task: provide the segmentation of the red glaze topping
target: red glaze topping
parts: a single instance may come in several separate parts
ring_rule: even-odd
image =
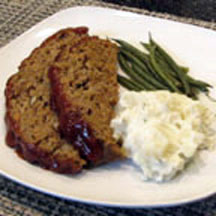
[[[91,129],[86,122],[82,120],[80,114],[77,112],[68,112],[70,113],[66,113],[60,114],[60,124],[61,130],[66,138],[68,140],[79,150],[81,155],[89,161],[96,163],[99,160],[103,157],[103,147],[102,149],[103,144],[102,142],[94,137]]]
[[[55,108],[59,114],[60,122],[60,129],[65,137],[73,146],[79,150],[81,156],[90,162],[96,163],[102,159],[104,151],[103,146],[103,142],[95,137],[91,128],[87,122],[82,119],[80,111],[74,107],[67,101],[65,97],[62,93],[62,87],[59,82],[56,75],[60,69],[56,67],[51,67],[48,74],[51,81],[52,91],[52,95],[53,101],[55,105],[53,108]],[[69,110],[66,113],[65,110]]]
[[[65,159],[52,156],[52,152],[48,153],[43,151],[38,148],[36,144],[32,144],[23,142],[17,135],[16,137],[16,132],[13,131],[13,125],[10,125],[11,121],[8,114],[7,113],[6,118],[8,129],[6,140],[7,145],[15,149],[18,155],[22,158],[30,162],[31,163],[37,164],[42,167],[46,169],[54,171],[60,173],[69,174],[73,174],[81,171],[82,167],[78,164],[72,159]]]

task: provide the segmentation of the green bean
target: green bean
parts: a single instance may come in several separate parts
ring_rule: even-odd
[[[185,94],[188,95],[190,94],[190,88],[185,76],[185,72],[184,74],[180,68],[179,70],[179,68],[173,59],[168,55],[164,49],[162,49],[150,36],[150,42],[151,44],[156,46],[161,55],[165,58],[167,62],[174,71],[175,71],[182,83],[184,88]]]
[[[193,78],[188,75],[189,68],[179,65],[175,61],[170,55],[153,40],[150,35],[150,43],[141,43],[144,48],[150,53],[148,54],[141,51],[135,47],[126,42],[122,40],[115,40],[120,46],[119,59],[119,63],[124,72],[131,78],[131,80],[124,77],[118,76],[119,83],[129,89],[138,91],[143,90],[148,90],[165,89],[180,93],[184,93],[194,99],[197,99],[197,96],[200,91],[209,92],[208,87],[213,87],[207,83]]]
[[[120,75],[117,75],[117,79],[120,84],[124,87],[130,90],[139,91],[143,90],[143,88],[138,87],[133,81],[126,78]]]
[[[171,69],[169,64],[163,59],[163,56],[159,55],[161,54],[157,52],[157,47],[156,49],[156,56],[159,63],[162,68],[167,72],[174,77],[176,77],[174,79],[170,76],[167,74],[170,79],[178,86],[180,86],[180,83],[175,79],[176,78],[179,78],[179,76]],[[201,88],[206,90],[207,89],[203,87],[211,86],[210,85],[206,83],[201,81],[195,80],[192,78],[188,76],[186,76],[186,80],[191,84],[193,84]],[[150,51],[151,45],[147,43],[142,43],[141,41],[142,46],[148,51]],[[182,71],[182,72],[187,73],[189,70],[189,68],[177,65]]]
[[[161,68],[165,70],[164,71],[168,72],[167,74],[168,78],[172,80],[177,86],[181,86],[181,83],[178,83],[180,82],[173,77],[179,78],[177,74],[173,71],[169,64],[167,64],[166,60],[165,62],[163,56],[158,52],[157,51],[157,47],[156,50],[156,56]],[[141,41],[142,46],[148,50],[149,52],[151,48],[151,45],[146,43],[142,43]],[[178,65],[176,64],[182,72],[187,73],[189,69]]]
[[[135,47],[128,43],[122,40],[112,39],[121,45],[121,50],[124,50],[128,52],[129,53],[133,54],[134,57],[139,60],[142,64],[146,65],[146,66],[149,71],[149,73],[154,74],[155,78],[157,78],[159,81],[160,79],[154,71],[152,67],[149,62],[149,58],[148,54],[145,53],[141,51]],[[142,69],[141,63],[140,65],[138,62],[138,60],[137,62]]]
[[[148,68],[152,68],[150,70],[150,72],[147,68],[143,63],[144,62],[139,61],[141,60],[139,59],[128,51],[123,48],[120,50],[120,54],[123,53],[121,54],[125,55],[128,59],[129,60],[135,64],[141,69],[145,71],[148,71],[151,76],[153,74],[155,77],[156,78],[162,83],[163,83],[163,81],[160,76],[159,77],[156,71],[155,73],[155,71],[151,64],[150,63],[150,59],[148,55]],[[164,86],[166,86],[165,84]]]
[[[128,51],[130,52],[142,61],[148,61],[148,55],[144,53],[135,47],[128,43],[122,40],[114,39],[112,39],[122,46],[122,48],[123,48]]]
[[[181,85],[181,83],[176,79],[177,77],[176,73],[174,72],[163,58],[160,54],[160,53],[157,52],[157,48],[156,47],[155,55],[159,64],[162,70],[163,69],[166,73],[167,71],[167,76],[172,82],[176,84],[176,86],[180,87]],[[144,43],[141,42],[142,46],[148,50],[150,53],[151,46],[150,44]]]
[[[205,92],[209,92],[209,89],[207,87],[199,86],[198,86],[191,84],[191,87],[194,88],[199,89],[199,91]]]
[[[199,87],[213,87],[211,85],[205,82],[198,80],[196,80],[190,77],[191,76],[186,76],[187,79],[189,83]]]
[[[160,82],[164,84],[167,84],[165,83],[164,82],[162,78],[161,80],[161,78],[158,74],[154,69],[150,61],[150,57],[149,56],[149,61],[147,63],[148,68],[151,73],[155,78],[156,79]]]
[[[198,80],[193,79],[193,78],[186,74],[185,76],[186,80],[190,83],[188,84],[192,84],[198,87],[204,88],[205,87],[212,87],[211,85],[205,82]],[[161,56],[157,56],[158,61],[160,62],[161,66],[162,67],[166,68],[167,73],[168,72],[176,78],[180,78],[177,75],[170,67],[166,62],[162,60]],[[182,71],[182,72],[186,73],[190,70],[189,69],[188,67],[178,66]]]
[[[189,72],[189,68],[187,67],[178,65],[181,70],[185,73],[187,74]]]
[[[129,64],[125,60],[121,54],[119,54],[119,62],[121,67],[127,75],[139,84],[143,86],[145,89],[150,90],[155,90],[155,87],[148,83],[144,80],[137,74],[133,71]]]
[[[191,84],[192,84],[202,89],[202,91],[205,90],[205,91],[207,90],[206,87],[213,87],[207,83],[206,83],[202,81],[196,80],[187,75],[185,75],[186,80]],[[182,72],[187,73],[188,73],[189,69],[188,67],[180,66],[176,64]],[[141,43],[143,46],[144,47],[149,51],[149,50],[151,46],[150,44],[144,43],[141,42]],[[167,72],[168,72],[173,75],[173,76],[178,77],[176,73],[175,73],[171,70],[167,70]],[[158,59],[160,59],[160,56],[157,56]],[[167,66],[169,66],[168,64]],[[165,64],[164,65],[165,67]]]
[[[135,73],[139,74],[140,76],[141,77],[152,84],[157,88],[162,89],[169,89],[168,87],[159,82],[150,75],[141,69],[135,64],[132,64],[132,69],[133,69]]]
[[[148,62],[146,62],[146,65],[135,56],[129,52],[127,51],[123,48],[120,50],[120,54],[121,52],[130,62],[135,64],[141,69],[144,71],[147,71],[145,72],[149,73],[150,76],[154,75],[156,79],[160,80],[161,82],[160,78],[154,70],[150,64],[149,59]],[[149,56],[147,57],[149,58]]]
[[[128,52],[129,53],[133,54],[133,56],[144,64],[145,64],[150,74],[153,74],[157,80],[162,81],[159,76],[155,72],[151,65],[149,61],[149,57],[148,54],[145,53],[140,51],[140,50],[126,42],[122,40],[112,39],[115,41],[119,44],[121,45],[121,50],[124,50]],[[142,68],[141,64],[140,64],[137,62],[141,67]]]
[[[149,52],[150,52],[151,46],[149,43],[145,43],[141,42],[139,43]]]
[[[179,93],[181,92],[179,90],[172,81],[169,78],[168,79],[166,75],[161,69],[156,61],[155,56],[155,48],[157,47],[153,47],[152,49],[151,47],[150,54],[150,60],[155,70],[158,74],[167,84],[170,88],[170,90],[175,91]]]
[[[155,74],[155,72],[151,65],[149,61],[149,55],[148,57],[148,61],[144,62],[146,63],[146,65],[139,59],[131,53],[123,48],[120,49],[120,53],[121,53],[125,56],[126,56],[129,61],[135,64],[143,70],[147,72],[151,75],[153,74],[157,80],[158,79],[160,81],[161,81],[160,78],[156,72]]]
[[[149,58],[148,54],[145,53],[141,51],[135,47],[128,43],[122,40],[113,39],[115,40],[113,41],[115,41],[121,45],[121,50],[124,50],[128,52],[129,53],[133,54],[133,56],[137,58],[140,62],[142,62],[143,65],[144,63],[149,71],[149,73],[154,74],[155,78],[156,78],[161,81],[157,74],[153,69],[150,63],[149,62]],[[138,63],[141,67],[142,68],[141,64]]]
[[[197,95],[198,95],[200,91],[204,91],[198,87],[194,86],[191,86],[191,92],[189,96],[192,98],[196,100],[198,99]]]
[[[177,65],[184,73],[188,73],[189,72],[189,68],[187,67],[182,66],[178,65]],[[148,52],[150,49],[151,45],[150,44],[141,42],[141,44]],[[161,58],[161,57],[158,52],[156,52],[156,56],[159,58]]]
[[[123,48],[121,49],[120,50],[120,54],[122,54],[127,57],[128,60],[134,63],[140,67],[142,69],[146,71],[148,71],[147,66],[146,68],[145,64],[132,54]]]
[[[162,59],[158,58],[157,59],[158,64],[163,72],[166,73],[167,77],[168,78],[178,87],[182,86],[181,85],[181,82],[180,84],[179,79],[178,81],[174,75],[173,77],[172,70],[170,68]]]

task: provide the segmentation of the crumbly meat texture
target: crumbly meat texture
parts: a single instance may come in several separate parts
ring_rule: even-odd
[[[114,115],[114,107],[118,101],[118,90],[119,86],[117,80],[117,56],[118,50],[117,46],[108,40],[103,40],[96,37],[89,37],[82,40],[77,44],[69,49],[64,49],[59,55],[56,61],[49,70],[49,77],[51,81],[53,102],[59,115],[60,121],[60,128],[64,135],[80,152],[80,153],[90,164],[95,165],[110,161],[111,161],[125,157],[120,146],[113,137],[113,132],[110,126],[110,122]]]
[[[78,151],[61,136],[58,129],[59,122],[56,113],[52,109],[50,97],[50,82],[48,78],[48,69],[50,66],[57,58],[61,50],[69,48],[84,38],[88,37],[87,33],[88,29],[85,27],[80,27],[78,28],[69,28],[61,30],[47,39],[37,48],[31,53],[29,57],[24,60],[19,67],[19,71],[8,80],[5,93],[6,97],[6,120],[8,131],[6,140],[7,144],[15,149],[22,158],[32,163],[35,163],[47,169],[61,173],[76,173],[80,171],[87,162],[81,158]]]

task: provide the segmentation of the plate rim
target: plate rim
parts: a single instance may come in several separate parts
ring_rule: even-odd
[[[133,209],[131,208],[141,209],[160,208],[175,207],[187,204],[190,204],[204,200],[212,196],[216,195],[216,191],[214,192],[210,192],[204,196],[200,195],[193,199],[189,198],[182,199],[181,201],[167,202],[166,202],[159,204],[125,204],[116,202],[112,202],[108,201],[107,202],[101,201],[94,201],[90,199],[84,198],[78,198],[67,195],[65,195],[62,193],[56,193],[47,189],[37,186],[35,188],[34,184],[23,181],[16,177],[6,173],[0,169],[0,173],[3,177],[13,181],[18,184],[19,184],[27,189],[30,189],[34,191],[39,192],[43,194],[51,196],[55,198],[66,199],[64,200],[80,203],[91,205],[109,207],[119,208],[119,207],[127,209]]]

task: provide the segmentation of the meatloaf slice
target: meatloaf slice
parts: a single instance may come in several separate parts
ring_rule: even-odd
[[[72,28],[63,29],[47,39],[26,58],[21,64],[17,73],[11,77],[7,83],[5,94],[6,94],[6,119],[8,131],[6,142],[17,151],[22,158],[32,163],[35,163],[47,169],[62,173],[78,173],[87,162],[81,158],[78,151],[61,136],[58,129],[59,122],[56,114],[52,109],[50,101],[50,82],[48,78],[48,69],[50,66],[56,59],[62,49],[66,49],[74,45],[87,36],[88,29],[84,27]]]
[[[51,81],[52,93],[53,101],[59,114],[61,130],[65,137],[69,141],[79,150],[81,155],[92,165],[95,165],[123,157],[123,154],[121,148],[112,135],[113,131],[110,127],[110,122],[114,115],[114,107],[118,100],[117,65],[117,55],[118,49],[116,45],[107,40],[103,40],[96,37],[89,37],[82,40],[77,44],[69,49],[63,49],[59,55],[57,60],[49,70],[49,77]]]

